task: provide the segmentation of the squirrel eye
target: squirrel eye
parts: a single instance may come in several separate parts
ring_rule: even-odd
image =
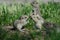
[[[26,16],[25,18],[27,18]]]
[[[35,3],[38,4],[38,2]]]
[[[22,16],[21,19],[24,19]]]
[[[34,13],[33,14],[34,16]]]
[[[34,10],[31,11],[34,12]]]
[[[36,2],[31,3],[34,4]]]
[[[40,18],[38,16],[37,18],[40,20]]]

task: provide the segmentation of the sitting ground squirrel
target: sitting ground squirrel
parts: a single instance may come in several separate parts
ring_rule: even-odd
[[[22,29],[24,25],[26,25],[28,23],[27,18],[28,20],[28,16],[26,15],[22,15],[20,19],[15,21],[14,20],[13,26],[14,28],[12,29],[16,29],[16,27],[19,31],[24,32],[25,29]]]

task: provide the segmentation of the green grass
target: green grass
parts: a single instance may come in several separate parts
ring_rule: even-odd
[[[24,5],[16,3],[14,4],[7,5],[5,4],[0,4],[0,25],[8,25],[12,25],[13,21],[17,19],[22,15],[24,14],[29,16],[31,9],[32,11],[32,6],[28,3],[24,4]],[[42,4],[40,5],[40,9],[42,16],[46,21],[58,24],[60,24],[60,3],[58,3],[52,2],[54,3],[49,2],[48,4]],[[22,34],[23,35],[19,34],[20,33],[16,31],[15,33],[11,33],[7,32],[6,31],[1,29],[1,26],[0,27],[0,40],[26,40],[30,39],[28,38],[33,39],[37,36],[38,36],[38,40],[40,40],[41,37],[41,33],[40,32],[38,33],[34,31],[31,31],[29,35],[31,36],[29,38],[27,35],[25,36]],[[50,35],[50,39],[53,40],[60,40],[59,36],[60,38],[60,36],[59,32],[57,35],[55,32],[51,32]],[[27,28],[31,30],[33,30],[33,26],[36,24],[32,21],[34,20],[31,20],[30,18],[28,19],[30,23],[27,24],[26,27]],[[47,38],[46,36],[46,40],[49,40]]]

